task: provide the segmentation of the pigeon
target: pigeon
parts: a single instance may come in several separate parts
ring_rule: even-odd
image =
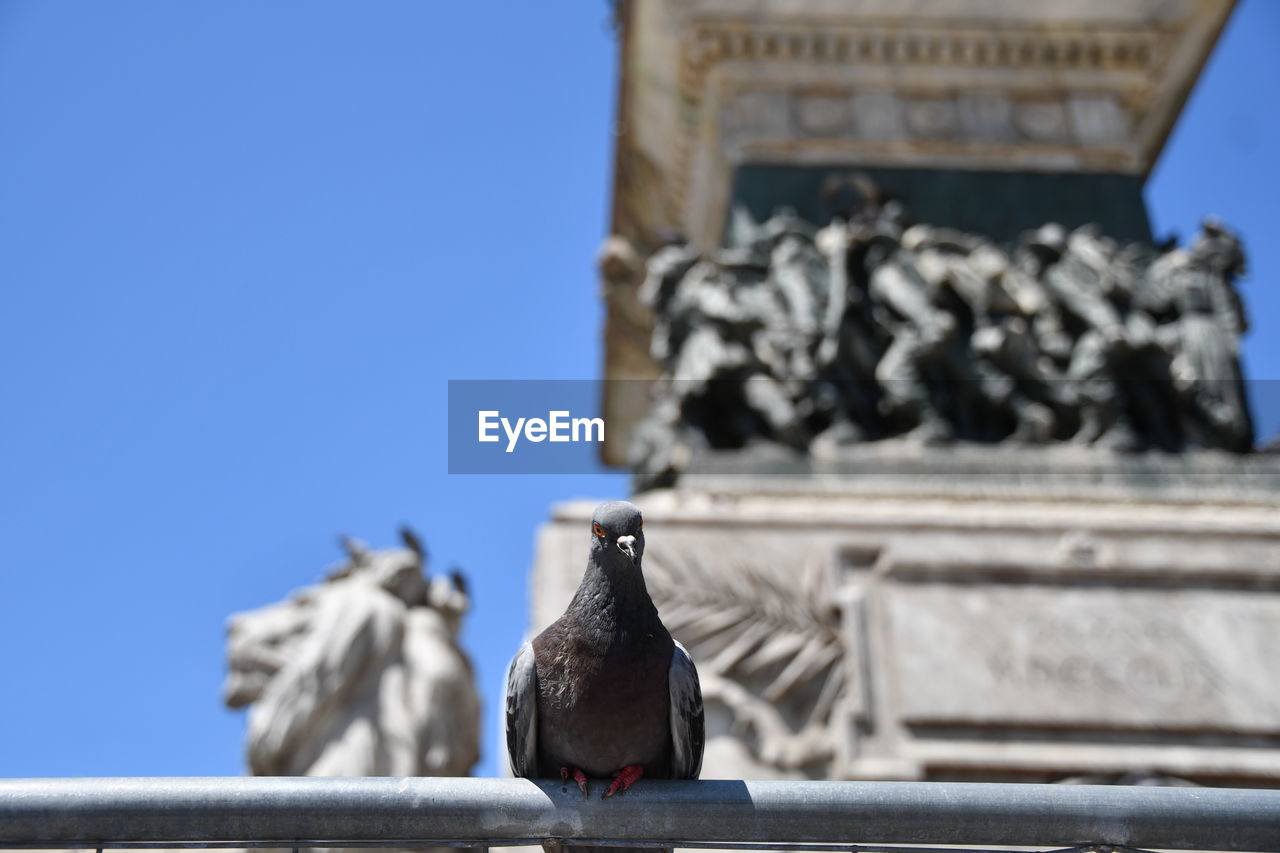
[[[696,668],[686,649],[671,637],[647,591],[640,567],[645,543],[640,510],[627,501],[602,504],[593,513],[587,570],[565,614],[520,649],[509,667],[506,698],[506,736],[511,769],[516,777],[557,778],[566,786],[571,778],[585,797],[589,796],[588,779],[611,779],[603,798],[625,791],[639,778],[692,779],[700,774],[704,741],[704,710]]]

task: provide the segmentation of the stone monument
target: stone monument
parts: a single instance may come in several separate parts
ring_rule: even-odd
[[[706,777],[1048,781],[1187,781],[1200,784],[1277,785],[1280,774],[1280,455],[1257,452],[1237,352],[1247,318],[1233,284],[1246,271],[1243,239],[1212,217],[1183,245],[1152,240],[1141,185],[1232,7],[1228,0],[840,2],[833,0],[635,0],[621,4],[622,73],[612,231],[599,257],[608,306],[605,399],[606,462],[632,467],[649,539],[645,576],[666,623],[697,660],[707,703]],[[538,540],[531,630],[559,614],[578,581],[589,502],[559,505]]]
[[[299,590],[284,601],[230,617],[228,631],[228,677],[223,691],[228,706],[248,707],[247,765],[253,775],[324,776],[464,776],[478,760],[480,703],[471,664],[457,642],[462,618],[470,604],[462,574],[425,578],[425,552],[416,534],[402,530],[405,547],[373,551],[355,540],[343,539],[347,559],[330,571],[322,583]]]

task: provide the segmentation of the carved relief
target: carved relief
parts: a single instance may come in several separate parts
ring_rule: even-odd
[[[1029,140],[1061,142],[1068,138],[1068,129],[1065,109],[1058,100],[1027,100],[1017,104],[1014,110],[1014,123],[1017,129]]]
[[[962,94],[957,100],[957,110],[964,137],[977,142],[1010,142],[1014,137],[1012,122],[1012,105],[1008,97],[1002,94],[993,92]]]
[[[428,579],[423,574],[425,555],[417,537],[405,530],[406,547],[375,551],[349,539],[344,542],[349,559],[332,570],[322,583],[298,591],[285,601],[232,616],[227,630],[228,673],[223,695],[229,707],[248,707],[247,765],[253,775],[328,776],[466,776],[479,757],[479,698],[470,661],[457,643],[462,619],[470,602],[459,573]]]
[[[1075,143],[1108,144],[1121,142],[1129,131],[1129,120],[1112,95],[1103,94],[1068,98],[1024,97],[998,93],[928,96],[907,96],[888,91],[851,91],[812,93],[801,91],[743,91],[726,98],[719,135],[726,145],[754,142],[782,141],[790,138],[842,140],[887,141],[904,140],[1001,143],[1024,141],[1059,144]]]
[[[848,130],[852,111],[849,99],[843,96],[819,95],[800,95],[795,100],[795,121],[803,134],[813,136],[828,136],[842,133]]]
[[[857,135],[869,140],[886,141],[893,141],[904,137],[906,132],[900,99],[888,92],[865,92],[852,95],[852,112],[856,120],[855,126]]]
[[[983,29],[912,22],[910,27],[875,21],[824,21],[811,25],[763,21],[726,23],[689,20],[678,73],[688,126],[676,143],[674,162],[682,191],[693,183],[694,147],[710,145],[732,162],[744,143],[795,140],[821,140],[825,151],[852,154],[858,141],[909,139],[951,143],[1003,141],[1010,144],[1081,147],[1078,154],[1087,158],[1088,145],[1111,149],[1133,143],[1128,112],[1141,117],[1155,91],[1143,83],[1167,57],[1172,33],[1149,27],[1117,32],[1082,27],[1028,28],[1007,25]],[[1042,101],[1020,101],[1030,92],[1045,92],[1046,82],[1027,83],[1027,72],[1091,74],[1095,91],[1069,103],[1067,89]],[[902,90],[897,71],[869,88],[861,78],[884,67],[930,69],[930,76],[913,75],[913,91]],[[703,103],[736,102],[708,131],[700,127]],[[985,158],[998,168],[1004,155],[972,147],[954,150],[957,156]],[[769,77],[793,81],[756,99],[760,80]],[[979,101],[957,101],[956,90],[986,90]],[[790,74],[765,75],[760,65],[788,66]],[[1109,150],[1100,162],[1115,163],[1116,151]],[[956,74],[978,75],[959,86]],[[792,116],[785,135],[777,121]],[[752,138],[749,127],[766,131]],[[865,69],[856,76],[846,72],[850,68]],[[744,109],[754,116],[743,122]]]
[[[1113,96],[1105,93],[1088,95],[1077,95],[1070,98],[1067,103],[1073,129],[1075,136],[1083,142],[1098,143],[1111,143],[1124,139],[1130,132],[1129,118]]]
[[[697,660],[708,713],[708,745],[720,737],[741,742],[757,761],[776,770],[811,778],[830,778],[837,749],[843,738],[839,708],[849,700],[847,669],[852,657],[843,638],[842,617],[827,567],[817,555],[793,555],[791,560],[761,558],[764,554],[720,549],[713,551],[669,542],[646,553],[646,582],[666,624]]]
[[[948,98],[921,98],[907,101],[906,108],[907,127],[917,137],[928,139],[948,138],[955,133],[959,121],[954,101]]]

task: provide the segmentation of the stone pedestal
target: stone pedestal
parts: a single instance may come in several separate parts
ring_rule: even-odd
[[[1082,775],[1099,780],[1133,773],[1182,778],[1206,784],[1280,785],[1280,456],[1122,456],[1064,448],[1059,452],[879,445],[825,460],[736,459],[720,474],[711,460],[672,489],[637,496],[646,518],[645,577],[667,625],[691,650],[702,675],[708,706],[708,741],[704,777],[1054,781]],[[584,567],[592,502],[562,503],[541,533],[533,580],[532,629],[538,630],[561,613]]]

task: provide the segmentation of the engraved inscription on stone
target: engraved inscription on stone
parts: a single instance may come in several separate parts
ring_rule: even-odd
[[[888,598],[895,660],[892,665],[904,719],[918,723],[1055,725],[1134,728],[1184,726],[1215,730],[1277,732],[1280,724],[1280,594],[1266,592],[1014,585],[992,584],[897,584]]]

